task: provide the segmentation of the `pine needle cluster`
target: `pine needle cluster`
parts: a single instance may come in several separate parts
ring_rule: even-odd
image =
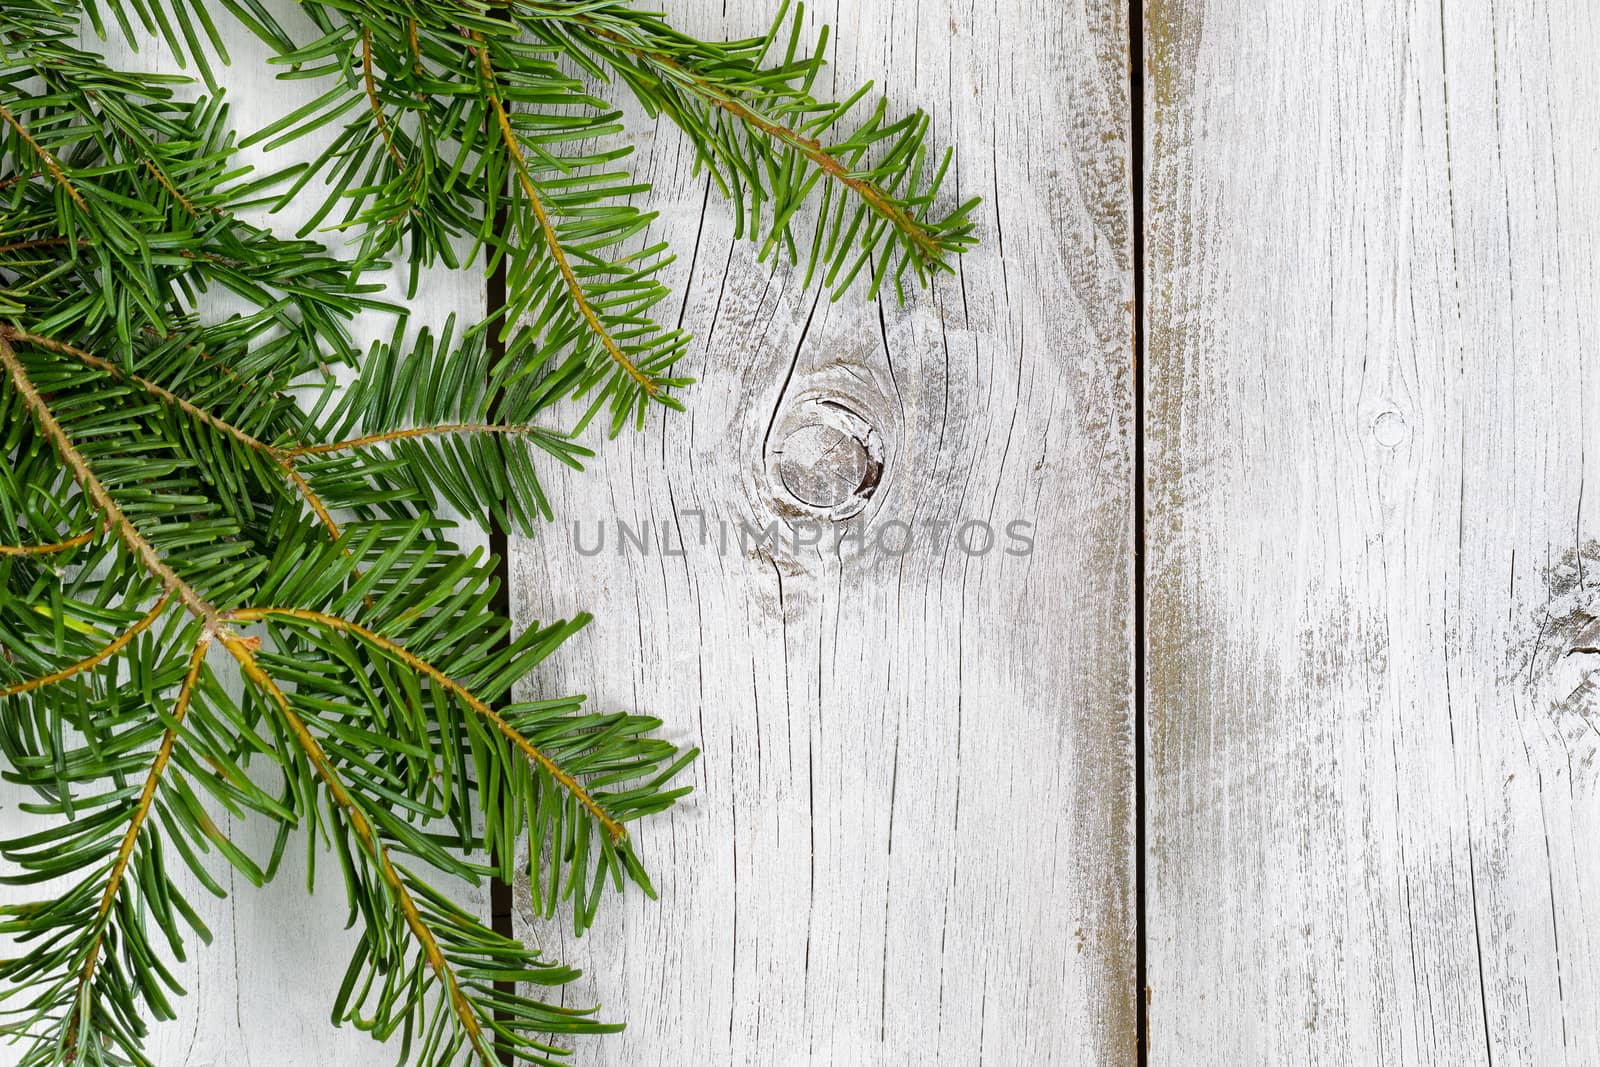
[[[671,249],[647,243],[646,185],[628,171],[626,150],[599,148],[622,122],[606,91],[624,91],[681,128],[762,255],[787,255],[834,292],[926,280],[972,243],[971,203],[941,208],[949,157],[930,154],[925,114],[894,118],[863,90],[836,104],[812,95],[827,37],[802,50],[802,11],[785,7],[763,37],[708,44],[620,0],[300,0],[291,33],[260,0],[4,0],[0,19],[0,750],[43,830],[0,842],[12,882],[0,926],[17,950],[0,964],[0,1031],[22,1047],[23,1064],[142,1064],[150,1022],[175,1015],[175,962],[210,935],[188,893],[223,893],[221,871],[264,884],[292,845],[335,856],[359,941],[331,1015],[395,1044],[403,1064],[564,1063],[560,1035],[614,1030],[616,1024],[529,993],[575,976],[451,902],[452,884],[513,878],[520,853],[545,916],[566,908],[581,933],[608,891],[650,887],[628,825],[675,803],[692,753],[660,738],[655,718],[586,708],[580,698],[516,702],[511,689],[587,620],[515,628],[496,608],[496,561],[454,545],[442,505],[488,526],[531,533],[550,514],[539,472],[586,457],[575,436],[597,418],[613,433],[676,399],[688,336],[657,321]],[[507,305],[482,323],[393,334],[364,352],[351,338],[357,316],[393,312],[372,272],[391,266],[504,268]],[[229,60],[220,21],[232,19],[266,44],[283,77],[315,81],[312,102],[238,141],[222,99]],[[82,44],[85,29],[139,46],[157,38],[195,77],[125,73]],[[322,131],[316,159],[261,176],[239,162],[245,143],[279,149]],[[317,206],[302,232],[286,236],[245,220],[254,209],[310,198]],[[225,829],[257,819],[275,828],[270,852],[252,856]]]

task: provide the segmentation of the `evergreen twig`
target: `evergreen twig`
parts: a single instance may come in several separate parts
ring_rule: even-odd
[[[870,87],[835,105],[811,95],[827,38],[801,52],[802,8],[783,3],[768,35],[725,43],[702,42],[622,0],[297,0],[315,32],[297,39],[256,0],[7,0],[0,8],[0,743],[6,780],[29,789],[49,828],[0,841],[16,886],[50,886],[48,899],[0,905],[0,930],[20,946],[0,967],[0,1032],[21,1043],[23,1066],[141,1064],[150,1022],[175,1015],[173,962],[210,935],[188,893],[223,894],[223,864],[256,886],[273,877],[291,835],[331,847],[345,884],[357,944],[331,1014],[399,1045],[402,1063],[561,1063],[558,1035],[609,1033],[618,1025],[514,987],[562,986],[575,976],[450,902],[449,884],[514,876],[520,847],[538,912],[588,927],[608,886],[652,890],[628,824],[674,805],[693,752],[662,739],[651,716],[586,710],[579,697],[515,703],[511,690],[588,619],[513,629],[497,605],[494,561],[455,548],[440,509],[531,534],[551,513],[539,473],[550,462],[577,467],[589,453],[575,433],[603,414],[612,433],[677,400],[688,334],[655,321],[671,250],[645,237],[654,216],[633,204],[650,190],[627,170],[620,111],[600,93],[617,86],[679,126],[734,207],[740,233],[818,273],[837,297],[862,276],[868,293],[943,270],[973,241],[972,203],[944,207],[927,115],[858,109]],[[454,266],[464,237],[507,275],[507,307],[469,328],[411,332],[400,315],[388,340],[360,352],[350,333],[358,315],[394,312],[366,273],[399,251],[416,281],[427,264]],[[320,82],[315,99],[245,139],[275,149],[317,130],[333,142],[310,162],[262,177],[244,168],[219,88],[228,63],[219,13],[264,41],[286,77]],[[153,34],[201,80],[119,71],[79,43],[81,24],[137,43]],[[245,221],[246,208],[312,197],[308,226],[291,238]],[[220,813],[277,827],[270,854],[252,857],[224,829]],[[356,236],[347,258],[319,243],[329,228]],[[552,424],[564,400],[583,412],[568,430]]]

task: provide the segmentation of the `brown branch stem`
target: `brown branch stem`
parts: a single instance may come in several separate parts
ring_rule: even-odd
[[[74,243],[64,238],[50,238],[46,239],[27,240],[0,245],[0,254],[31,250],[37,248],[62,247]]]
[[[79,209],[88,212],[88,205],[76,188],[71,184],[59,163],[52,154],[36,141],[26,128],[4,105],[0,103],[0,118],[12,127],[22,139],[39,157],[56,182],[64,189]]]
[[[613,359],[650,397],[660,396],[660,386],[653,378],[641,371],[606,329],[590,302],[570,262],[529,172],[526,161],[498,92],[488,49],[480,34],[474,33],[483,77],[488,88],[488,99],[495,113],[501,136],[555,263],[574,301],[590,328]]]
[[[371,31],[363,27],[361,38],[363,79],[366,95],[379,132],[389,154],[397,166],[404,170],[406,165],[404,160],[393,143],[387,120],[378,98],[373,66]]]
[[[154,607],[129,627],[91,655],[52,673],[9,685],[0,688],[0,698],[15,696],[41,689],[60,682],[92,668],[117,654],[158,619],[173,595],[169,592],[163,594]]]
[[[74,1004],[80,1006],[93,978],[104,942],[105,926],[135,850],[140,832],[152,808],[157,788],[170,760],[177,738],[177,728],[185,719],[205,658],[211,637],[203,632],[196,644],[173,708],[173,724],[165,730],[110,872],[94,922],[96,931],[79,974]],[[69,1057],[75,1056],[81,1013],[74,1010],[67,1034],[66,1045]]]
[[[301,456],[326,454],[352,450],[403,440],[424,437],[475,433],[517,435],[524,435],[544,432],[542,428],[529,425],[479,424],[441,424],[381,432],[337,442],[298,447],[284,451],[285,458],[292,460]]]
[[[93,540],[96,532],[92,530],[58,542],[30,545],[0,545],[0,556],[23,557],[53,554],[63,552],[86,544]]]
[[[88,366],[117,379],[137,386],[158,399],[185,412],[198,421],[233,438],[243,444],[277,459],[278,451],[239,428],[159,385],[136,374],[127,373],[115,364],[78,347],[19,328],[11,331],[12,340],[73,357]]]
[[[488,1067],[499,1067],[491,1052],[485,1048],[481,1023],[457,983],[454,973],[391,860],[361,808],[343,784],[330,760],[305,723],[293,709],[283,691],[260,666],[249,646],[237,636],[224,634],[221,642],[238,663],[245,676],[275,703],[308,761],[327,787],[334,801],[344,813],[352,829],[379,868],[380,876],[391,891],[409,929],[422,949],[430,967],[445,986],[453,1008],[474,1047]]]
[[[94,473],[55,417],[27,375],[12,346],[12,341],[19,333],[9,327],[0,327],[0,364],[11,379],[13,387],[84,493],[105,517],[107,526],[154,577],[193,614],[202,619],[210,629],[216,629],[220,622],[214,607],[168,565],[128,518]]]
[[[11,339],[72,357],[115,378],[138,386],[151,395],[185,412],[198,421],[269,457],[297,490],[306,504],[327,529],[331,540],[338,541],[340,534],[338,525],[307,481],[294,467],[287,452],[266,443],[165,388],[136,374],[128,374],[115,364],[75,346],[15,328],[7,328]]]
[[[145,166],[163,187],[187,212],[190,216],[198,220],[199,213],[191,201],[182,194],[153,160],[147,158],[143,160]]]

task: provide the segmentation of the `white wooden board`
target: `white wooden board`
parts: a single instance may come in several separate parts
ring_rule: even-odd
[[[1587,456],[1600,454],[1597,291],[1600,11],[1585,0],[1285,4],[1152,0],[1148,5],[1148,748],[1150,1063],[1167,1067],[1249,1064],[1586,1064],[1600,1062],[1600,852],[1594,655],[1600,559]]]
[[[641,118],[638,162],[664,214],[655,232],[683,252],[675,280],[684,324],[698,336],[685,366],[700,382],[683,395],[688,408],[606,446],[588,471],[553,481],[558,526],[514,548],[517,613],[543,619],[587,607],[597,621],[539,673],[537,693],[588,691],[601,709],[646,709],[702,750],[690,803],[636,831],[662,900],[616,900],[583,940],[522,916],[518,930],[588,972],[568,998],[628,1021],[627,1033],[580,1044],[579,1064],[1055,1064],[1132,1062],[1135,1009],[1131,473],[1132,451],[1131,266],[1126,27],[1123,4],[1014,0],[994,4],[849,0],[810,9],[836,31],[835,92],[875,78],[897,108],[929,107],[938,144],[956,144],[959,194],[982,194],[981,248],[904,309],[854,293],[832,305],[787,268],[757,263],[675,129]],[[775,5],[676,0],[665,5],[677,23],[704,36],[762,32]],[[877,485],[854,518],[827,522],[821,545],[804,545],[814,515],[794,494],[827,504],[861,484],[872,452],[882,459]],[[987,555],[930,546],[974,519],[998,533]],[[618,550],[617,521],[649,528],[650,551]],[[1009,522],[1031,523],[1032,554],[1007,556]],[[778,529],[778,545],[739,545],[738,524]],[[870,551],[902,544],[907,523],[916,540],[900,557]],[[869,551],[835,538],[855,531]]]

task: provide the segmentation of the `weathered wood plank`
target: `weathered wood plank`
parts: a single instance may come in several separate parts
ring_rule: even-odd
[[[1131,719],[1131,314],[1126,27],[1123,4],[1008,0],[1000,5],[855,0],[815,6],[835,26],[837,91],[874,77],[897,106],[929,105],[939,142],[956,144],[960,194],[982,193],[982,248],[905,309],[853,295],[831,305],[790,269],[757,264],[675,130],[642,119],[639,164],[664,215],[653,233],[683,251],[676,284],[685,325],[696,333],[687,410],[606,445],[588,471],[552,480],[557,526],[514,550],[517,613],[544,619],[589,608],[598,620],[539,674],[540,693],[589,691],[601,709],[647,709],[704,751],[689,804],[637,831],[662,899],[614,901],[582,941],[522,916],[518,930],[589,973],[569,997],[629,1022],[625,1035],[582,1044],[579,1063],[1129,1063],[1134,1045],[1133,757]],[[675,0],[668,13],[692,32],[731,36],[763,31],[775,5]],[[989,553],[969,555],[948,540],[966,520],[989,522],[997,537]],[[617,520],[648,529],[649,551],[618,547]],[[1031,523],[1032,554],[1006,555],[1011,521]],[[779,544],[740,543],[739,523],[778,531]],[[901,545],[907,523],[916,540],[902,557],[871,551]]]
[[[1149,0],[1148,33],[1149,946],[1152,1063],[1571,1064],[1600,1062],[1600,914],[1594,668],[1592,631],[1600,559],[1570,555],[1598,532],[1585,496],[1587,455],[1600,452],[1600,378],[1591,369],[1600,317],[1593,266],[1600,248],[1594,162],[1600,143],[1592,56],[1600,42],[1593,6],[1576,1],[1278,4]]]

